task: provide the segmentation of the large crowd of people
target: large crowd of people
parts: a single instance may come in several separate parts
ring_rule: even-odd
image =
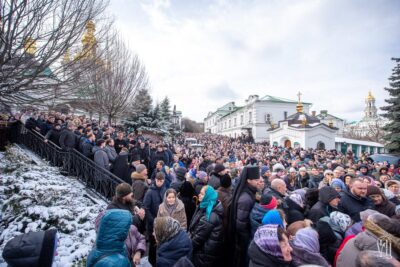
[[[237,139],[208,134],[185,134],[170,143],[166,143],[160,138],[140,132],[96,122],[81,116],[68,116],[57,113],[41,114],[26,113],[16,117],[30,129],[40,132],[47,142],[52,142],[64,149],[77,149],[86,156],[96,162],[99,167],[109,170],[125,182],[117,186],[114,199],[96,219],[97,238],[95,247],[88,256],[87,266],[136,266],[145,255],[152,266],[206,266],[301,266],[306,265],[347,267],[358,266],[400,266],[400,165],[386,162],[374,162],[366,152],[359,158],[350,151],[343,153],[339,151],[276,147],[249,142],[244,138]],[[195,138],[203,147],[194,147],[184,140],[189,137]]]

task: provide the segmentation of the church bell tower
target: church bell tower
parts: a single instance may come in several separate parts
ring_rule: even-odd
[[[365,100],[366,106],[364,110],[364,120],[372,119],[376,119],[378,117],[377,114],[377,109],[375,105],[375,98],[372,94],[370,90],[369,93],[366,99]]]

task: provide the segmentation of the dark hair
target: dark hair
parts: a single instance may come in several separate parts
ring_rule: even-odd
[[[99,139],[96,144],[98,146],[100,146],[105,143],[105,140],[103,139]]]
[[[155,179],[158,180],[164,180],[165,178],[165,177],[164,173],[160,172],[159,171],[156,175]]]
[[[108,145],[114,140],[110,138],[108,140],[107,138],[106,144]]]
[[[170,193],[172,193],[176,196],[174,197],[177,197],[177,193],[175,189],[171,188],[170,188],[166,190],[165,194],[166,198]]]

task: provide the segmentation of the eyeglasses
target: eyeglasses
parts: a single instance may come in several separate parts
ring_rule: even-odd
[[[331,173],[329,173],[325,175],[333,176],[333,174]]]

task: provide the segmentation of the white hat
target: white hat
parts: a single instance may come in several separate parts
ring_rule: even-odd
[[[324,176],[328,174],[333,174],[333,172],[332,171],[328,169],[329,170],[325,170],[324,172]]]
[[[278,163],[276,163],[273,167],[273,172],[279,172],[281,170],[285,170],[285,168],[282,164]]]

